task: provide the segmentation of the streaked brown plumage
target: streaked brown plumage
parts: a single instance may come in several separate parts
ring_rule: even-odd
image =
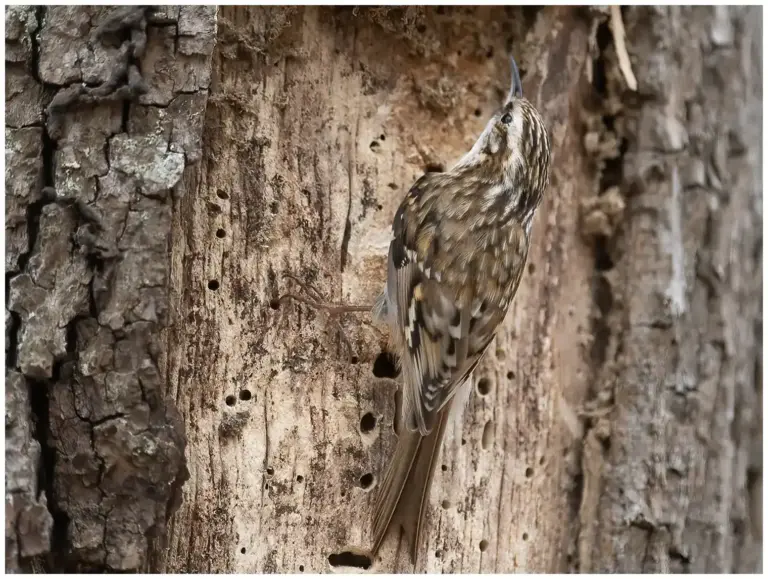
[[[415,565],[429,491],[447,420],[455,405],[460,412],[458,390],[471,387],[471,376],[503,320],[520,283],[528,252],[531,221],[548,184],[550,165],[550,142],[544,123],[533,105],[523,98],[517,67],[512,59],[513,81],[507,101],[493,116],[473,148],[448,172],[424,174],[411,188],[395,215],[389,253],[387,285],[375,308],[375,316],[388,321],[403,370],[403,400],[401,428],[395,453],[380,487],[373,522],[373,553],[377,553],[390,527],[399,522],[411,539],[411,558]]]

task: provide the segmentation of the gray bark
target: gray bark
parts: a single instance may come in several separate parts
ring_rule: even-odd
[[[136,8],[71,7],[10,7],[6,9],[6,170],[7,391],[6,569],[15,570],[142,570],[146,565],[178,500],[178,490],[186,475],[184,426],[173,404],[166,401],[166,385],[160,370],[163,331],[168,319],[169,241],[172,193],[187,167],[200,158],[200,134],[214,41],[213,10],[169,8],[163,13]]]
[[[374,561],[368,555],[372,499],[393,447],[397,379],[387,357],[387,337],[364,316],[337,319],[277,296],[300,289],[283,276],[288,272],[315,286],[327,301],[369,303],[383,286],[390,221],[408,186],[425,171],[448,166],[467,150],[508,87],[508,52],[521,66],[526,96],[541,110],[551,129],[554,163],[551,189],[534,222],[529,267],[508,318],[476,376],[477,387],[460,423],[448,428],[432,493],[417,572],[528,572],[761,571],[762,399],[761,11],[755,8],[626,8],[620,12],[572,7],[388,8],[253,7],[137,9],[133,8],[7,8],[6,238],[7,242],[6,537],[8,569],[240,572],[412,571],[402,540],[393,532]]]

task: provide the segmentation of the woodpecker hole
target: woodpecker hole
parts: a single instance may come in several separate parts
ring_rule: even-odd
[[[208,289],[214,291],[218,290],[220,286],[219,282],[216,280],[210,280],[208,283]]]
[[[381,378],[389,378],[393,379],[397,377],[399,373],[394,356],[388,352],[381,352],[374,361],[372,371],[375,376]]]
[[[425,172],[427,173],[434,172],[443,172],[445,169],[444,165],[440,163],[431,162],[426,164],[425,168]]]
[[[364,414],[360,421],[360,428],[361,432],[366,433],[371,432],[375,427],[377,422],[375,416],[369,412]]]
[[[270,211],[273,215],[276,214],[277,214],[279,205],[277,201],[274,201],[270,203]]]
[[[275,310],[279,309],[280,305],[280,301],[278,299],[274,299],[270,301],[270,305],[269,303],[271,309]]]
[[[379,142],[375,140],[371,142],[369,146],[372,152],[377,152],[380,146]]]
[[[225,399],[225,401],[226,405],[230,406],[230,407],[235,405],[236,401],[236,399],[234,395],[228,395]]]
[[[245,401],[249,401],[252,397],[252,395],[250,391],[246,389],[240,391],[239,396],[240,400]]]
[[[535,267],[533,263],[529,263],[528,266],[528,272],[529,274],[533,274],[535,271]]]
[[[482,110],[478,108],[477,107],[474,111],[474,116],[476,117],[480,117],[482,114]]]
[[[446,472],[448,469],[447,465],[443,464],[442,466],[441,464],[441,470],[444,472]]]
[[[304,565],[299,565],[299,570],[300,572],[304,572]]]
[[[226,235],[226,233],[224,229],[220,228],[216,230],[216,237],[222,239],[220,238],[224,238]]]
[[[223,199],[228,199],[229,197],[229,195],[224,191],[220,189],[218,191],[217,189],[217,194],[218,198]]]
[[[274,474],[274,469],[271,467],[267,467],[266,470],[266,474],[269,476],[273,476]]]
[[[515,378],[515,373],[512,371],[508,371],[506,377],[507,375],[507,379],[512,380]]]
[[[303,483],[304,479],[305,478],[301,475],[297,475],[296,478],[296,482],[299,483]]]
[[[532,467],[528,467],[527,469],[526,467],[525,474],[526,478],[531,478],[533,475],[534,471]]]
[[[435,557],[439,559],[442,558],[443,554],[443,552],[439,549],[435,551]]]
[[[241,554],[245,554],[246,552],[246,548],[244,547],[243,546],[240,550]]]
[[[480,541],[479,546],[480,551],[482,552],[486,551],[489,545],[489,542],[486,540],[484,539]]]

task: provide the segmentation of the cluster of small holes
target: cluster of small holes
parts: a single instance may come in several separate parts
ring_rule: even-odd
[[[242,389],[239,393],[238,397],[232,395],[227,395],[225,399],[225,404],[231,407],[235,405],[239,396],[240,401],[250,401],[253,397],[251,391],[247,389]]]
[[[376,426],[377,419],[370,411],[362,416],[360,423],[360,429],[362,433],[368,433],[372,431]]]

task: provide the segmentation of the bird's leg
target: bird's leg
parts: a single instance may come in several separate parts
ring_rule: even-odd
[[[313,297],[314,299],[291,293],[284,294],[278,298],[278,303],[282,303],[284,300],[289,298],[306,304],[316,309],[321,309],[326,311],[332,316],[338,316],[344,313],[360,312],[362,313],[372,311],[373,305],[355,305],[333,304],[324,302],[320,292],[315,288],[310,285],[303,282],[291,274],[285,273],[284,277],[291,279],[307,294]]]
[[[339,331],[340,336],[349,351],[351,361],[354,357],[354,351],[349,340],[346,336],[338,317],[344,313],[363,312],[370,312],[373,306],[363,305],[355,305],[333,304],[325,302],[320,292],[312,286],[303,282],[291,274],[283,273],[284,277],[292,280],[300,287],[307,296],[305,296],[289,293],[284,294],[277,299],[278,303],[281,303],[287,299],[292,299],[310,306],[315,309],[324,310],[332,317]]]

